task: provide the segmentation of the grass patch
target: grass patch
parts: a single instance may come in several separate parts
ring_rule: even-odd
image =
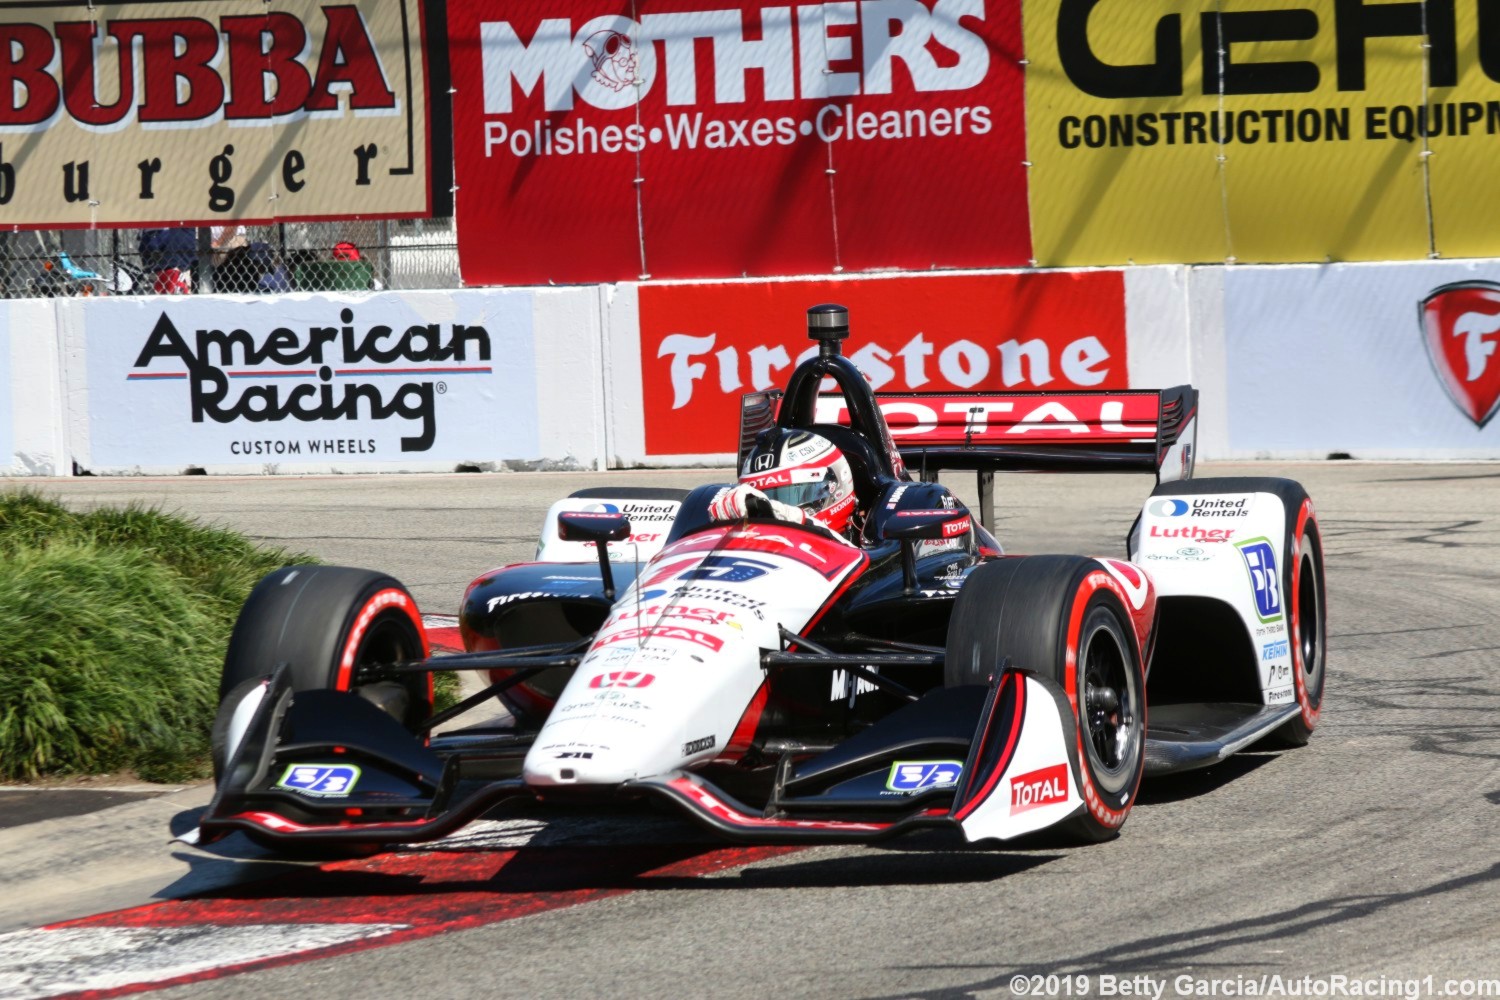
[[[146,780],[182,781],[208,773],[208,730],[216,710],[218,679],[227,642],[240,607],[255,582],[280,565],[315,562],[311,557],[260,547],[235,532],[205,526],[140,505],[75,512],[33,491],[0,493],[0,717],[0,779],[34,778],[45,774],[94,773],[130,768]]]

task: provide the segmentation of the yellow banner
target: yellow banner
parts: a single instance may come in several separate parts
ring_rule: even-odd
[[[1035,257],[1042,266],[1217,261],[1264,262],[1412,259],[1500,254],[1500,198],[1493,193],[1491,158],[1500,122],[1500,78],[1500,25],[1491,26],[1492,40],[1481,38],[1475,4],[1459,1],[1211,0],[1024,0],[1029,181]]]
[[[427,100],[419,0],[196,0],[91,5],[38,3],[0,10],[0,130],[0,226],[61,227],[259,222],[426,214],[429,208]]]

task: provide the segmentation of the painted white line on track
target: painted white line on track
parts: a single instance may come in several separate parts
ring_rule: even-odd
[[[606,848],[649,846],[666,843],[716,845],[724,842],[686,819],[673,816],[609,813],[593,816],[584,814],[544,819],[523,818],[475,821],[446,838],[426,843],[406,845],[400,849],[405,852],[500,851],[534,847],[593,847]]]
[[[161,981],[209,970],[308,951],[344,943],[381,937],[406,928],[400,924],[344,924],[325,924],[159,927],[142,928],[90,927],[25,930],[0,935],[0,995],[15,1000],[45,997],[72,991],[108,989]]]

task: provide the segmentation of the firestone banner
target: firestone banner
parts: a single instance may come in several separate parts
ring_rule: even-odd
[[[1117,271],[1050,272],[688,285],[644,285],[639,291],[646,453],[653,455],[706,455],[737,451],[741,394],[783,386],[797,361],[817,352],[806,337],[805,309],[814,302],[837,302],[847,305],[856,339],[848,341],[849,355],[878,391],[897,392],[1109,389],[1128,388],[1124,275]]]
[[[876,0],[769,7],[721,0],[655,0],[626,9],[594,0],[454,0],[450,7],[459,251],[465,283],[599,282],[654,277],[724,277],[875,269],[1024,265],[1031,256],[1026,209],[1019,6],[1014,0]]]
[[[267,301],[201,298],[101,299],[81,304],[87,360],[90,461],[94,469],[173,465],[267,465],[447,462],[539,457],[531,294],[523,292],[383,294],[359,299],[325,296],[290,297]]]
[[[1487,3],[1450,0],[1375,2],[1368,0],[1025,0],[1029,183],[1036,259],[1045,266],[1172,262],[1310,262],[1486,256],[1500,253],[1500,202],[1493,183],[1493,147],[1500,133],[1500,24]]]
[[[199,0],[187,2],[12,4],[0,13],[0,225],[36,228],[417,216],[429,214],[427,89],[420,0]]]
[[[1236,456],[1272,454],[1323,458],[1338,452],[1358,458],[1500,458],[1500,422],[1493,419],[1500,408],[1500,264],[1475,262],[1284,268],[1234,268],[1225,272],[1224,298],[1230,446]]]

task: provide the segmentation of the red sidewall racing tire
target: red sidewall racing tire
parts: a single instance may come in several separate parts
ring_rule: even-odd
[[[328,689],[344,691],[356,690],[397,717],[412,730],[432,714],[431,675],[413,675],[410,680],[353,688],[359,665],[425,659],[430,652],[416,602],[398,580],[372,571],[340,567],[294,566],[275,570],[257,584],[240,612],[228,646],[220,686],[220,709],[214,725],[214,770],[217,778],[226,762],[228,718],[243,692],[282,663],[289,664],[293,691]]]
[[[945,672],[946,687],[986,683],[1008,656],[1012,665],[1055,681],[1065,690],[1074,713],[1084,812],[1051,831],[1070,839],[1092,842],[1111,838],[1118,832],[1134,803],[1144,769],[1146,721],[1145,678],[1141,643],[1132,630],[1126,595],[1117,581],[1095,560],[1077,556],[1052,555],[1004,559],[985,564],[971,573],[957,599],[949,626]]]

